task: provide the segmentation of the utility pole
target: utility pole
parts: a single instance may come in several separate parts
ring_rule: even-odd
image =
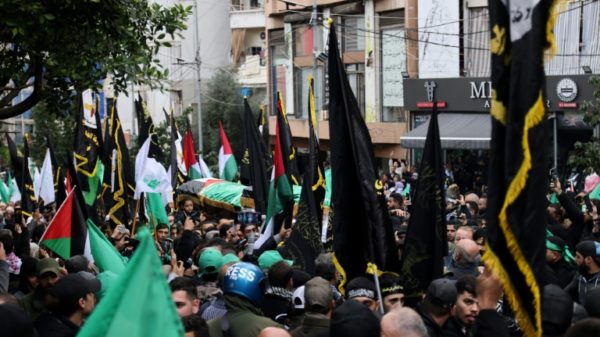
[[[318,79],[318,71],[317,56],[320,55],[316,45],[317,43],[317,29],[318,25],[317,20],[318,15],[317,10],[317,0],[313,0],[311,20],[312,24],[313,52],[313,84],[315,107],[314,105],[315,112],[315,116],[316,124],[314,127],[317,139],[319,138],[319,129],[318,127],[319,119],[317,103],[318,102],[317,97],[318,92],[317,87],[319,82]],[[310,116],[307,117],[310,118]]]
[[[194,0],[194,20],[195,24],[194,31],[194,39],[195,53],[196,53],[194,62],[196,69],[196,82],[195,86],[197,107],[198,135],[198,154],[203,154],[203,142],[202,125],[201,82],[201,69],[200,42],[198,30],[199,29],[198,22],[198,0]]]

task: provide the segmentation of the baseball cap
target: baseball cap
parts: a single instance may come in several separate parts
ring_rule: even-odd
[[[457,290],[455,285],[455,281],[443,278],[441,278],[432,281],[427,290],[426,296],[426,300],[432,304],[445,309],[449,309],[455,304],[457,297]]]
[[[59,275],[60,266],[57,261],[51,258],[45,258],[38,261],[38,262],[36,266],[36,272],[38,277],[39,277],[44,274],[50,272],[56,275],[56,276],[60,276]]]
[[[316,309],[325,309],[329,307],[333,299],[333,294],[331,286],[329,282],[324,279],[320,277],[314,277],[308,281],[305,285],[304,293],[305,305],[306,310],[308,311]]]
[[[576,251],[585,257],[592,256],[590,257],[596,258],[600,257],[600,243],[594,241],[588,240],[584,240],[586,241],[582,241],[576,245]]]
[[[220,251],[215,248],[209,247],[202,252],[199,258],[198,263],[200,270],[201,274],[212,274],[217,273],[222,265],[223,257]]]
[[[305,286],[299,286],[293,293],[292,301],[294,306],[294,309],[299,310],[304,310],[305,308]]]
[[[274,250],[268,250],[264,252],[263,252],[258,259],[258,263],[260,268],[263,269],[269,269],[271,266],[280,261],[285,261],[291,266],[293,265],[293,261],[284,259],[278,251]]]
[[[367,297],[371,299],[376,299],[378,298],[375,286],[373,282],[365,277],[360,276],[353,279],[346,285],[347,298],[350,299],[357,297]]]
[[[549,284],[543,288],[542,305],[542,326],[544,333],[550,336],[556,336],[564,334],[571,324],[573,313],[573,302],[569,294],[557,285]]]
[[[62,303],[72,303],[72,301],[76,301],[89,293],[98,293],[101,289],[101,282],[94,278],[90,280],[78,273],[74,274],[70,274],[60,279],[54,286],[51,291],[54,296]]]
[[[242,261],[239,258],[239,257],[232,253],[227,253],[229,254],[224,255],[222,259],[222,265],[223,265],[234,262],[238,262]]]

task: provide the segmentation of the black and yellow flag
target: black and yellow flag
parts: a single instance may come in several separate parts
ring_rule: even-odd
[[[342,276],[349,280],[356,276],[365,274],[368,264],[374,264],[381,270],[394,271],[399,270],[399,261],[383,191],[383,185],[379,178],[370,135],[347,77],[339,52],[335,28],[332,24],[329,31],[328,74],[329,82],[330,142],[332,177],[332,206],[335,211],[333,219],[333,249],[339,266],[343,268]]]
[[[491,35],[492,69],[492,138],[490,150],[490,168],[487,216],[488,246],[483,257],[487,265],[502,281],[507,299],[526,337],[542,336],[541,317],[541,290],[544,285],[546,202],[545,196],[548,184],[548,162],[547,147],[548,137],[545,112],[545,99],[544,48],[549,45],[556,49],[552,32],[554,21],[552,0],[526,1],[522,2],[493,0],[489,2]]]
[[[91,90],[84,90],[78,97],[79,115],[77,122],[77,129],[74,143],[73,158],[75,162],[75,168],[80,183],[79,187],[84,196],[85,202],[88,208],[88,212],[92,213],[98,193],[100,190],[104,173],[104,166],[102,162],[102,150],[103,144],[100,120],[98,113],[99,103],[98,97],[95,98]]]
[[[285,109],[280,92],[277,92],[277,121],[280,131],[280,142],[282,149],[285,169],[290,181],[294,185],[300,185],[300,175],[297,164],[297,156],[296,149],[293,145],[292,136]]]
[[[113,103],[108,121],[108,132],[105,136],[105,150],[108,160],[104,176],[103,191],[105,210],[111,224],[111,229],[120,224],[127,225],[130,219],[129,200],[132,198],[135,190],[135,184],[133,175],[134,169],[130,166],[128,149],[126,144],[121,122],[116,107]]]
[[[177,187],[186,182],[187,173],[182,171],[184,166],[183,161],[183,157],[182,138],[177,128],[176,122],[173,116],[172,110],[168,117],[168,125],[170,125],[170,145],[171,150],[170,155],[171,183],[174,192],[177,188]],[[154,136],[152,141],[154,142]]]
[[[246,98],[244,100],[243,135],[243,154],[240,166],[240,180],[242,184],[253,187],[253,195],[256,211],[262,214],[266,214],[268,197],[269,186],[267,182],[267,168],[266,170],[267,160],[265,146],[258,129],[254,123],[254,119],[253,114]]]
[[[29,169],[29,156],[28,135],[25,133],[23,140],[23,155],[20,155],[15,144],[8,134],[6,134],[7,141],[11,160],[11,164],[14,176],[21,194],[21,210],[25,218],[31,216],[37,205],[37,202],[34,191],[32,178]]]
[[[309,151],[308,166],[304,175],[295,228],[291,235],[290,239],[285,242],[286,251],[300,267],[303,270],[310,274],[314,274],[315,263],[315,259],[323,250],[321,231],[323,220],[323,203],[325,195],[325,179],[323,165],[320,156],[319,144],[315,130],[316,124],[316,116],[314,104],[314,92],[313,79],[311,75],[309,79]]]
[[[418,302],[432,280],[443,277],[443,258],[448,252],[446,235],[445,212],[444,175],[440,137],[437,115],[437,102],[434,101],[434,107],[430,119],[424,148],[420,164],[409,224],[402,256],[400,274],[405,293],[405,302],[410,305]]]
[[[152,132],[154,132],[154,126],[149,112],[145,103],[140,95],[138,95],[138,99],[135,102],[135,106],[136,114],[138,125],[138,144],[140,148],[142,145]],[[169,117],[166,113],[167,121],[169,120]]]

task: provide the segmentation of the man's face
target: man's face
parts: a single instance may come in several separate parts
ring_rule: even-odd
[[[481,197],[478,202],[478,207],[480,211],[481,212],[485,210],[486,210],[487,206],[487,200],[488,199]]]
[[[81,302],[80,302],[82,306],[83,312],[84,317],[88,317],[92,312],[95,307],[96,303],[96,298],[94,294],[93,293],[89,293],[84,297],[83,297]]]
[[[170,226],[172,226],[173,225],[175,221],[175,217],[172,215],[168,215],[168,221]]]
[[[389,210],[395,209],[399,209],[400,207],[399,203],[393,198],[389,198],[387,202],[387,206]]]
[[[560,254],[558,254],[558,252],[553,251],[549,249],[546,249],[546,261],[550,263],[556,262],[558,260],[558,256],[560,256]]]
[[[461,229],[456,230],[455,239],[455,243],[456,243],[463,239],[471,239],[472,241],[472,237],[473,233],[472,232],[461,228]]]
[[[58,282],[59,278],[60,277],[52,272],[47,272],[38,277],[39,282],[39,286],[43,289],[51,288],[53,286]]]
[[[465,326],[469,327],[474,324],[479,313],[479,306],[477,298],[468,292],[464,292],[458,295],[456,303],[452,310],[454,317]]]
[[[253,224],[248,224],[250,225],[246,225],[244,229],[244,235],[245,237],[249,237],[252,233],[253,234],[257,232],[256,226]]]
[[[184,204],[184,209],[188,214],[192,212],[194,207],[193,204],[194,203],[190,200],[186,200]]]
[[[372,311],[374,312],[377,311],[378,307],[378,301],[375,300],[368,297],[359,296],[357,297],[352,298],[352,300],[356,301],[366,306]]]
[[[455,225],[447,225],[447,239],[449,242],[453,242],[455,240],[456,230],[454,226]]]
[[[197,313],[199,309],[199,299],[191,299],[185,291],[181,290],[177,290],[172,293],[172,297],[176,307],[179,317],[186,317]]]
[[[582,256],[579,252],[576,252],[575,261],[578,266],[581,266],[583,264],[584,260],[583,254]]]
[[[404,302],[404,294],[400,293],[396,293],[398,294],[391,294],[387,296],[384,297],[383,302],[384,310],[386,313],[397,307],[402,307]]]
[[[163,242],[168,238],[169,232],[168,228],[162,228],[157,231],[157,237],[158,241],[162,243]]]

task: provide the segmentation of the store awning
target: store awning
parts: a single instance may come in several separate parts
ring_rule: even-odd
[[[489,149],[491,137],[491,118],[489,114],[480,114],[474,113],[470,114],[462,113],[439,113],[438,120],[442,148],[447,149]],[[424,147],[429,121],[428,121],[400,137],[400,145],[406,148],[422,148]]]

